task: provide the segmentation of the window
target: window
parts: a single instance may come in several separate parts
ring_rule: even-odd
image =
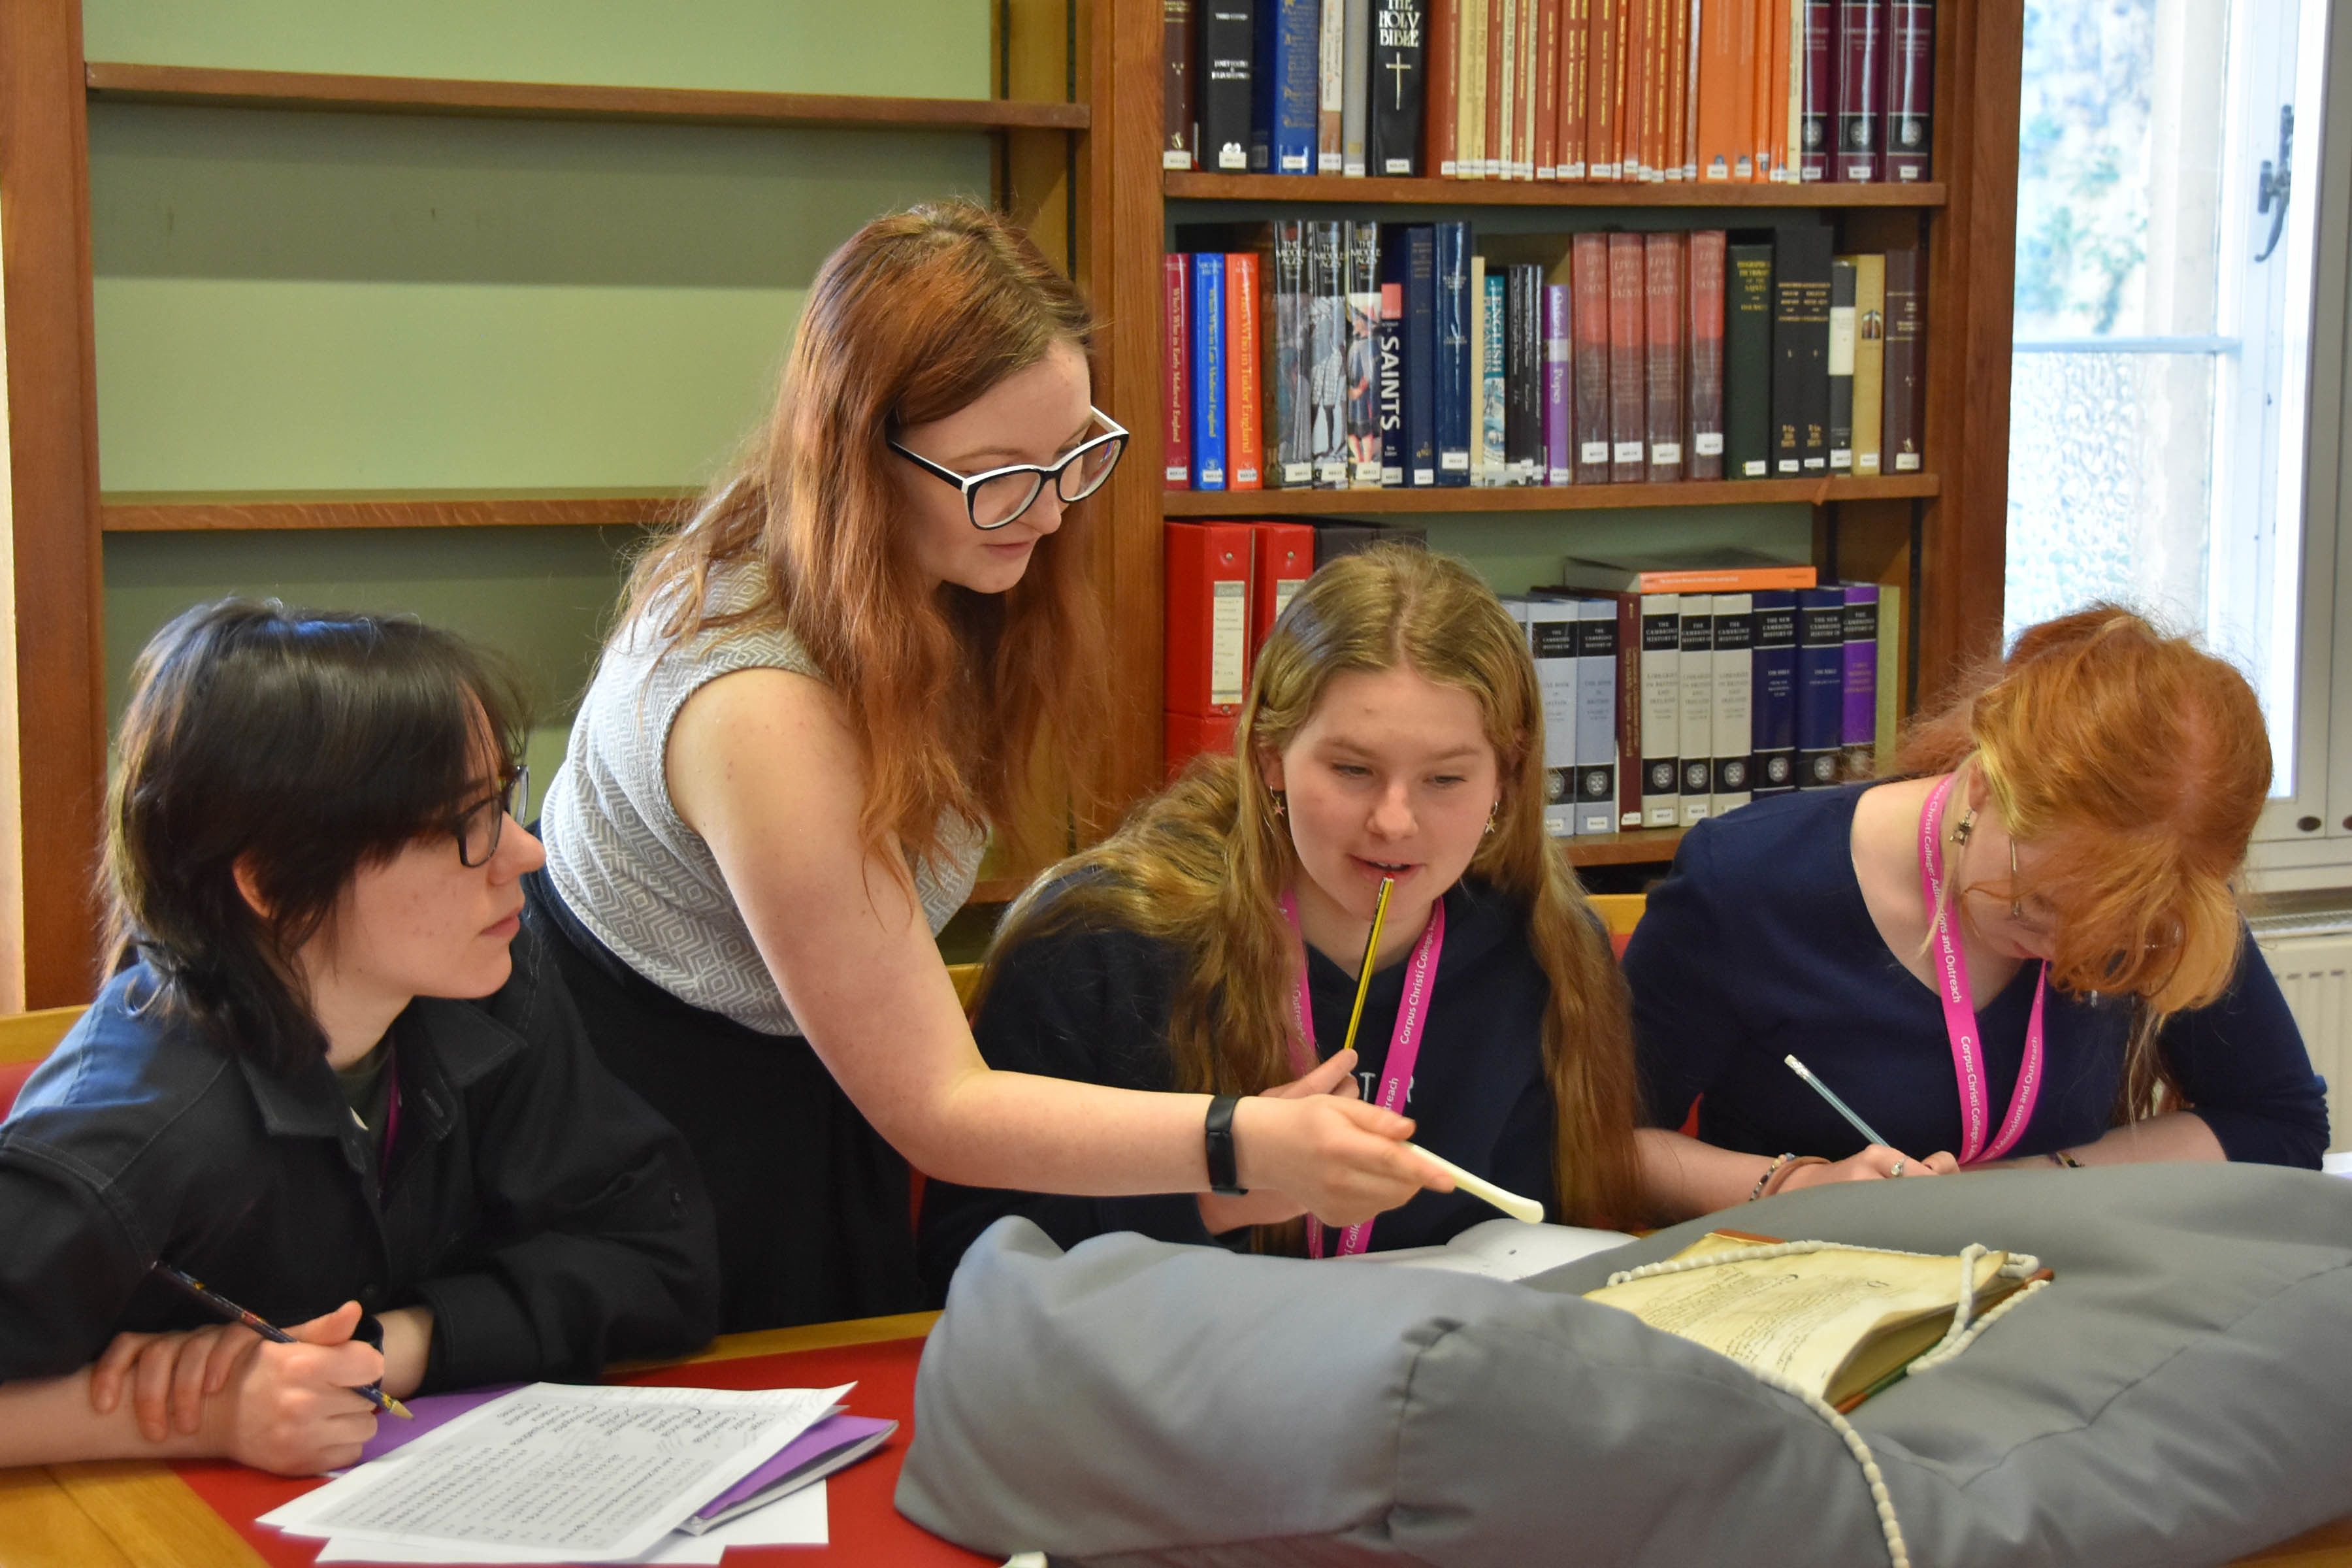
[[[2029,0],[2025,22],[2006,584],[2009,633],[2100,597],[2121,599],[2205,637],[2248,672],[2263,701],[2278,766],[2260,838],[2286,841],[2257,857],[2273,863],[2352,862],[2352,826],[2328,805],[2329,689],[2352,700],[2352,682],[2331,681],[2335,485],[2308,471],[2307,451],[2333,457],[2331,431],[2308,443],[2312,395],[2341,386],[2342,344],[2315,356],[2315,280],[2325,273],[2341,301],[2343,166],[2326,168],[2329,35],[2326,0]]]

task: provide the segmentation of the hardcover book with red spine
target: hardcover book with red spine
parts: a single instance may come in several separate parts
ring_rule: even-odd
[[[1163,131],[1161,152],[1163,170],[1189,171],[1196,167],[1193,74],[1195,67],[1194,0],[1161,0],[1163,17]]]
[[[1677,482],[1683,478],[1684,364],[1684,235],[1665,230],[1643,236],[1645,257],[1645,429],[1648,447],[1644,476],[1649,482]]]
[[[1837,108],[1837,23],[1840,0],[1798,0],[1802,8],[1803,32],[1801,111],[1798,175],[1802,184],[1827,181],[1831,168]]]
[[[1612,479],[1611,410],[1611,296],[1607,235],[1585,232],[1572,237],[1570,257],[1572,291],[1571,433],[1575,482],[1581,484],[1607,483]]]
[[[1769,69],[1764,122],[1768,166],[1759,170],[1759,178],[1778,183],[1792,181],[1798,176],[1790,151],[1796,131],[1792,105],[1802,87],[1802,73],[1797,69],[1797,28],[1801,25],[1803,0],[1769,0],[1769,26],[1761,44]]]
[[[1643,235],[1613,233],[1607,237],[1608,251],[1611,482],[1640,482],[1647,470],[1648,433],[1644,312],[1647,265]]]
[[[1618,47],[1621,58],[1620,131],[1619,139],[1621,178],[1629,181],[1646,180],[1649,109],[1647,89],[1652,25],[1657,0],[1622,0]]]
[[[1253,662],[1280,615],[1311,574],[1315,567],[1316,531],[1310,524],[1255,521],[1245,524],[1253,535],[1252,609],[1250,643]]]
[[[1921,253],[1916,247],[1887,251],[1885,261],[1885,334],[1884,351],[1883,473],[1916,473],[1924,469],[1924,364],[1923,360],[1924,301],[1921,298]]]
[[[1190,490],[1191,371],[1189,354],[1191,310],[1189,256],[1171,252],[1163,258],[1163,330],[1164,489],[1174,490]]]
[[[1689,234],[1687,264],[1688,406],[1685,476],[1692,480],[1718,480],[1724,479],[1724,391],[1727,234],[1721,230],[1697,230]]]
[[[1708,183],[1747,179],[1750,169],[1754,84],[1751,28],[1742,26],[1754,15],[1750,0],[1718,0],[1704,7],[1696,49],[1697,127],[1695,152],[1696,179]]]
[[[1587,179],[1614,182],[1622,177],[1618,112],[1622,93],[1621,58],[1618,49],[1624,0],[1590,0],[1586,105],[1587,114],[1586,135]]]
[[[1880,140],[1884,119],[1885,0],[1841,0],[1838,33],[1839,72],[1837,95],[1836,145],[1832,162],[1832,178],[1839,183],[1876,183],[1884,178]]]
[[[1427,59],[1424,173],[1433,177],[1457,177],[1457,134],[1460,92],[1458,57],[1461,0],[1432,0],[1425,16]]]
[[[1887,0],[1885,53],[1884,121],[1880,137],[1884,180],[1911,184],[1929,180],[1936,21],[1935,0]]]
[[[1172,521],[1163,524],[1165,561],[1165,711],[1199,716],[1236,713],[1245,693],[1251,656],[1249,598],[1255,551],[1252,531],[1246,523]]]
[[[1657,183],[1666,178],[1670,140],[1668,122],[1672,71],[1669,59],[1672,39],[1672,12],[1685,0],[1645,0],[1646,16],[1644,37],[1646,55],[1644,66],[1645,121],[1643,131],[1643,175],[1645,182]]]
[[[1693,64],[1692,10],[1694,0],[1667,0],[1672,6],[1671,37],[1666,57],[1670,78],[1667,102],[1667,149],[1664,171],[1669,181],[1695,177],[1692,125],[1691,72]]]
[[[1259,352],[1263,334],[1257,252],[1230,252],[1225,257],[1227,443],[1227,484],[1229,490],[1263,489],[1263,413]]]
[[[1589,92],[1590,16],[1592,0],[1563,0],[1559,110],[1560,121],[1557,175],[1562,180],[1581,180],[1587,176],[1587,103]]]
[[[1546,181],[1559,178],[1559,99],[1562,34],[1567,0],[1538,0],[1539,13],[1534,147],[1534,178]]]

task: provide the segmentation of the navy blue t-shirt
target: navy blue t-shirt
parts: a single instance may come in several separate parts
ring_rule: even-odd
[[[1695,827],[1683,840],[1671,875],[1654,889],[1625,956],[1647,1114],[1653,1124],[1677,1128],[1700,1096],[1698,1137],[1717,1146],[1766,1155],[1792,1152],[1843,1159],[1864,1146],[1862,1138],[1783,1064],[1793,1053],[1897,1148],[1916,1157],[1962,1148],[1961,1108],[1940,998],[1901,963],[1873,923],[1851,861],[1854,806],[1866,785],[1773,796]],[[2230,992],[2210,1005],[2168,1019],[2158,1042],[2190,1108],[2207,1121],[2230,1159],[2316,1168],[2329,1139],[2324,1082],[2314,1073],[2296,1026],[2258,947],[2245,937]],[[2051,990],[2045,1007],[2045,1069],[2036,1110],[2011,1155],[2031,1155],[2093,1142],[2112,1127],[2132,1013],[2128,1003]],[[2029,961],[1997,995],[1977,997],[1992,1134],[2003,1123],[2019,1072],[2040,963]]]
[[[1540,1044],[1550,987],[1527,940],[1525,912],[1492,887],[1465,879],[1445,893],[1446,929],[1405,1110],[1416,1121],[1416,1143],[1508,1189],[1542,1201],[1548,1219],[1559,1219],[1553,1164],[1556,1120]],[[990,1067],[1151,1091],[1173,1087],[1165,1036],[1185,960],[1172,945],[1129,930],[1095,925],[1049,931],[1023,942],[1003,955],[974,1022],[975,1037]],[[1065,1248],[1106,1231],[1132,1230],[1168,1241],[1209,1243],[1192,1193],[1102,1199],[969,1188],[933,1180],[925,1191],[918,1243],[927,1284],[940,1293],[964,1251],[993,1220],[1016,1213],[1033,1219]],[[1495,1213],[1469,1194],[1421,1192],[1374,1223],[1374,1251],[1438,1244]],[[1360,1085],[1375,1100],[1411,961],[1409,952],[1373,974],[1357,1037]],[[1357,984],[1338,964],[1309,948],[1309,1001],[1322,1059],[1342,1045]]]

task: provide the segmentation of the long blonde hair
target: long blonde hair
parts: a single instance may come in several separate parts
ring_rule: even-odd
[[[1085,518],[1039,541],[1022,582],[1002,595],[950,586],[926,593],[899,536],[906,525],[888,437],[955,412],[1063,342],[1086,352],[1095,329],[1090,310],[1073,285],[1004,217],[971,203],[947,201],[871,220],[826,260],[809,291],[770,421],[686,525],[653,544],[633,572],[623,617],[674,640],[741,622],[782,623],[814,659],[852,715],[867,787],[859,828],[869,854],[894,838],[918,858],[938,854],[943,818],[995,826],[1019,857],[1043,841],[1062,847],[1038,758],[1077,740],[1081,715],[1100,711],[1099,620],[1087,589]],[[744,563],[764,566],[774,594],[731,616],[712,614],[708,594],[714,571]]]
[[[1202,758],[1164,792],[1139,805],[1114,836],[1049,871],[1010,909],[990,953],[984,984],[1013,946],[1045,931],[1097,921],[1171,942],[1186,959],[1167,1032],[1175,1087],[1182,1091],[1254,1094],[1290,1079],[1294,1031],[1289,1003],[1297,952],[1277,899],[1302,872],[1287,831],[1254,760],[1279,753],[1308,721],[1336,676],[1402,668],[1474,697],[1500,769],[1501,796],[1495,826],[1467,869],[1523,910],[1529,945],[1549,985],[1541,1050],[1556,1110],[1555,1179],[1563,1216],[1576,1223],[1630,1225],[1645,1214],[1633,1142],[1637,1100],[1627,994],[1609,943],[1568,864],[1544,829],[1543,710],[1526,637],[1485,584],[1459,563],[1416,549],[1384,545],[1323,566],[1288,605],[1260,653],[1240,720],[1236,754]]]

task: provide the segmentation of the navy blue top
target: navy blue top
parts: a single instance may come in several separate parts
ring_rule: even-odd
[[[1792,1152],[1841,1158],[1860,1151],[1864,1141],[1782,1062],[1792,1052],[1895,1147],[1916,1156],[1961,1150],[1962,1115],[1940,999],[1889,950],[1868,911],[1850,857],[1858,786],[1772,796],[1694,827],[1682,842],[1671,875],[1654,889],[1625,956],[1647,1112],[1652,1124],[1677,1128],[1701,1095],[1698,1137],[1717,1146],[1766,1155]],[[2248,935],[2229,993],[2209,1006],[2172,1016],[2158,1041],[2193,1112],[2205,1119],[2230,1159],[2316,1168],[2329,1139],[2325,1091],[2274,978]],[[2031,1155],[2092,1142],[2112,1127],[2132,1010],[2126,1003],[2052,990],[2045,1006],[2045,1069],[2037,1110],[2011,1155]],[[1977,999],[1992,1136],[2011,1106],[2041,963],[2029,961],[1997,995]]]
[[[1524,910],[1484,882],[1463,880],[1443,895],[1447,924],[1405,1110],[1416,1122],[1415,1142],[1508,1189],[1542,1201],[1548,1219],[1559,1219],[1553,1167],[1555,1116],[1541,1051],[1549,985],[1528,942]],[[1031,936],[1002,954],[973,1026],[989,1066],[1148,1091],[1173,1088],[1166,1030],[1186,959],[1172,944],[1098,921]],[[925,1189],[919,1241],[927,1283],[939,1294],[968,1246],[994,1220],[1014,1213],[1033,1219],[1065,1248],[1103,1233],[1128,1229],[1172,1242],[1210,1243],[1192,1194],[1084,1198],[965,1187],[934,1180]],[[1423,1191],[1376,1220],[1370,1248],[1387,1250],[1441,1243],[1494,1212],[1469,1194]],[[1357,1037],[1360,1084],[1368,1100],[1376,1098],[1410,964],[1410,952],[1373,973]],[[1341,1047],[1357,983],[1325,955],[1308,947],[1309,1000],[1321,1059]],[[1245,1229],[1223,1239],[1244,1246]]]

